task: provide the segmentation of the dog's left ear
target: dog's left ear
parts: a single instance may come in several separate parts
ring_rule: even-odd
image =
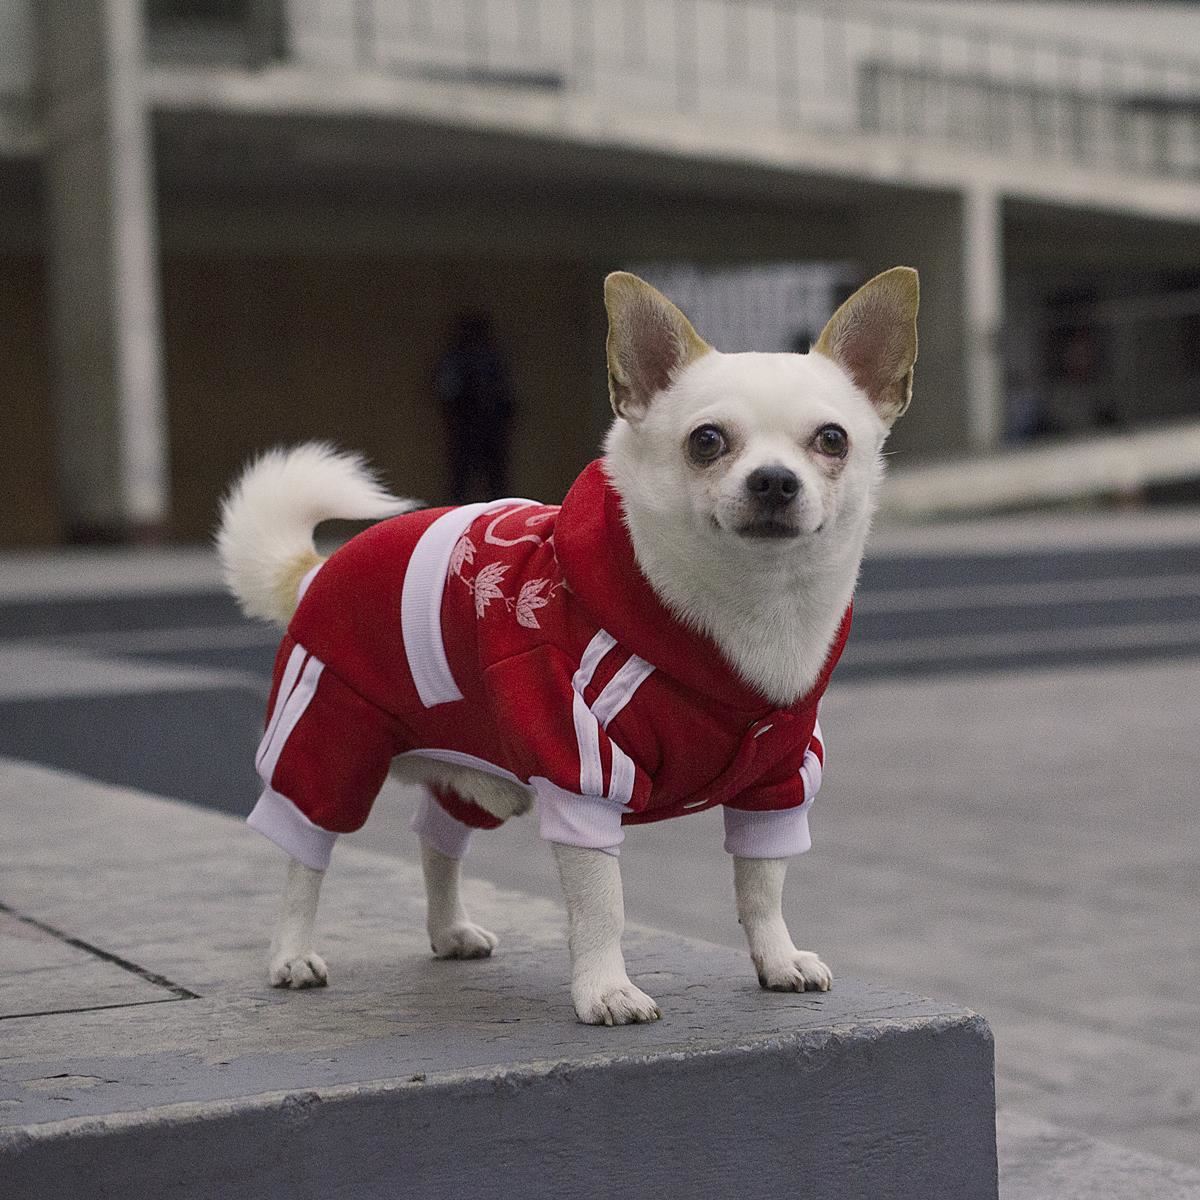
[[[917,354],[917,316],[919,300],[918,273],[910,267],[895,267],[871,279],[854,293],[834,313],[813,348],[838,363],[865,392],[882,420],[889,426],[910,406],[914,365]]]
[[[636,276],[626,272],[614,272],[605,278],[604,295],[609,321],[607,352],[610,398],[615,414],[634,423],[644,416],[654,395],[668,387],[682,369],[711,350],[681,311],[657,290]]]

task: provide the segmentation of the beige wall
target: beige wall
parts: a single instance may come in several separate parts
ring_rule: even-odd
[[[192,541],[210,534],[221,490],[250,455],[274,445],[321,437],[366,453],[396,489],[432,502],[445,499],[447,484],[444,432],[429,382],[456,313],[469,306],[489,310],[512,364],[518,407],[510,483],[514,494],[559,500],[576,473],[597,451],[608,408],[602,391],[603,345],[598,276],[592,268],[553,263],[517,265],[386,258],[205,258],[170,256],[164,264],[163,293],[173,510],[168,534]],[[34,257],[0,256],[0,456],[4,502],[0,506],[0,547],[54,543],[65,534],[58,514],[41,268]]]
[[[384,258],[187,258],[168,258],[164,270],[164,312],[175,535],[200,538],[211,530],[220,491],[249,455],[273,445],[320,437],[366,453],[396,490],[436,503],[447,491],[444,434],[430,381],[455,314],[467,306],[489,310],[512,365],[518,406],[510,484],[515,494],[558,500],[579,468],[595,455],[605,401],[595,386],[597,363],[603,364],[603,337],[590,336],[598,284],[591,270],[558,264],[499,264]]]
[[[0,254],[0,545],[14,546],[44,544],[58,540],[62,533],[57,501],[52,414],[50,404],[44,276],[38,259],[32,256]]]

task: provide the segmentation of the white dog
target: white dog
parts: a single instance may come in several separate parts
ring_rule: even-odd
[[[629,981],[620,946],[624,917],[617,853],[625,825],[722,806],[741,922],[763,988],[827,990],[832,974],[816,954],[795,948],[780,910],[787,858],[808,848],[807,810],[820,783],[823,750],[816,709],[849,630],[851,600],[882,472],[881,448],[892,423],[909,405],[916,352],[917,276],[899,266],[868,282],[836,311],[810,354],[717,353],[666,298],[632,274],[614,273],[605,282],[610,390],[615,417],[602,460],[583,471],[560,508],[516,500],[420,512],[382,492],[358,459],[311,445],[269,454],[250,467],[225,501],[218,543],[229,586],[247,613],[286,625],[258,767],[266,787],[249,821],[291,855],[282,913],[271,946],[270,982],[295,989],[326,984],[328,971],[312,942],[320,886],[336,834],[360,827],[389,768],[425,789],[414,824],[421,840],[432,948],[439,957],[489,956],[497,939],[469,919],[459,896],[460,864],[471,831],[537,807],[543,835],[553,844],[568,907],[574,1007],[584,1023],[622,1024],[659,1018],[657,1003]],[[315,525],[331,517],[382,520],[323,561],[312,546]]]

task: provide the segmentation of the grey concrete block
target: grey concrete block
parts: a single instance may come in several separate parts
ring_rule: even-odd
[[[317,992],[283,994],[264,985],[263,949],[281,870],[278,853],[229,818],[28,766],[0,768],[0,836],[11,852],[0,898],[11,908],[117,959],[156,985],[158,996],[126,1005],[10,1018],[0,1041],[0,1173],[13,1196],[295,1197],[718,1197],[783,1189],[812,1197],[994,1197],[996,1193],[992,1041],[983,1019],[956,1007],[845,979],[826,995],[761,993],[742,953],[634,927],[626,944],[631,974],[665,1009],[660,1023],[617,1030],[580,1026],[570,1010],[562,914],[547,901],[478,884],[467,893],[476,917],[499,932],[503,946],[492,961],[432,962],[423,935],[418,874],[406,863],[343,846],[337,851],[319,922],[320,945],[331,961],[333,987]],[[52,983],[31,970],[19,976],[26,1013],[46,1013]]]
[[[886,1030],[864,1026],[814,1036],[765,1039],[721,1049],[683,1046],[661,1053],[609,1053],[587,1061],[523,1062],[484,1071],[291,1092],[64,1123],[0,1136],[0,1162],[14,1194],[24,1196],[151,1195],[183,1198],[344,1195],[366,1200],[375,1197],[723,1197],[768,1190],[831,1198],[994,1197],[996,1189],[990,1095],[991,1045],[982,1021],[942,1018],[897,1023]]]

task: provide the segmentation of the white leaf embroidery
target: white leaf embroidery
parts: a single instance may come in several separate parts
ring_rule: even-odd
[[[463,565],[473,563],[475,555],[475,547],[468,535],[463,534],[454,547],[450,562],[450,573],[462,577]]]
[[[527,581],[522,587],[518,596],[515,609],[516,617],[519,624],[528,628],[541,628],[534,611],[547,605],[550,596],[541,594],[542,590],[550,585],[550,579],[540,578]]]
[[[483,566],[475,577],[472,586],[474,595],[477,618],[482,618],[489,603],[494,599],[504,599],[503,594],[499,584],[510,564],[494,561]]]

